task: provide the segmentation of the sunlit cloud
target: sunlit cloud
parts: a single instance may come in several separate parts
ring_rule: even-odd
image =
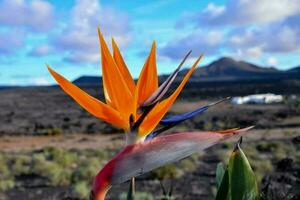
[[[32,84],[35,85],[49,85],[50,83],[46,78],[42,77],[37,77],[32,79]]]
[[[28,1],[22,0],[3,0],[0,4],[0,23],[3,25],[15,27],[17,26],[40,32],[47,31],[52,27],[53,23],[53,9],[52,5],[48,2],[39,0]]]
[[[278,64],[278,60],[274,57],[269,57],[267,60],[267,64],[270,66],[277,66]]]
[[[74,63],[81,62],[95,62],[99,60],[99,49],[98,38],[96,30],[97,26],[100,26],[104,33],[111,36],[114,36],[120,45],[121,47],[126,45],[130,40],[129,26],[128,22],[127,15],[121,12],[114,9],[105,7],[101,7],[99,1],[95,0],[77,0],[74,6],[71,11],[70,15],[71,19],[63,30],[52,39],[52,44],[57,50],[66,52],[70,53],[63,60]]]
[[[31,1],[19,0],[4,0],[0,2],[0,25],[1,23],[0,32],[0,53],[5,55],[9,55],[13,56],[21,50],[26,44],[27,37],[31,34],[42,34],[47,32],[53,27],[54,23],[54,9],[52,5],[47,1],[35,0]],[[8,59],[6,57],[2,59]]]
[[[209,55],[214,54],[216,54],[220,52],[219,46],[223,43],[223,33],[218,31],[211,31],[207,32],[199,30],[199,31],[195,32],[191,34],[175,40],[173,40],[166,44],[166,46],[162,48],[160,52],[164,55],[173,59],[175,59],[182,58],[187,52],[187,51],[191,50],[193,51],[192,56],[195,57],[199,56],[199,55],[205,51],[205,54]]]
[[[41,44],[43,45],[36,46],[30,51],[29,55],[34,56],[42,56],[49,55],[49,53],[52,53],[52,49],[49,45],[45,44]]]
[[[25,33],[22,31],[16,29],[12,29],[10,30],[0,31],[0,54],[1,54],[6,56],[9,54],[15,53],[19,47],[20,48],[23,45],[25,36]],[[1,58],[1,55],[0,56]]]
[[[240,0],[236,1],[230,0],[224,5],[217,5],[209,2],[206,8],[195,13],[184,14],[182,18],[177,21],[176,28],[183,28],[190,27],[191,32],[186,36],[173,38],[172,40],[180,41],[179,45],[175,46],[169,43],[163,48],[167,51],[167,55],[172,58],[179,56],[177,52],[181,52],[181,47],[190,47],[190,49],[195,49],[191,46],[200,47],[209,53],[217,55],[224,54],[239,58],[260,58],[268,53],[275,53],[283,54],[300,52],[300,27],[299,23],[300,17],[300,4],[299,0],[277,0],[273,1],[267,0]],[[212,29],[214,33],[218,33],[218,35],[211,35]],[[194,32],[203,32],[202,36]],[[210,43],[208,38],[216,43]]]
[[[55,67],[61,67],[70,79],[74,79],[81,75],[91,75],[98,72],[100,59],[98,35],[96,29],[100,27],[109,44],[111,37],[114,37],[124,54],[125,61],[136,78],[140,72],[135,66],[141,66],[148,55],[151,44],[154,39],[157,43],[157,60],[162,67],[160,73],[169,73],[172,69],[189,50],[193,50],[192,59],[204,52],[205,58],[201,64],[205,64],[220,57],[227,56],[261,65],[275,66],[281,69],[298,65],[298,60],[294,59],[300,52],[300,5],[299,0],[238,0],[201,2],[193,0],[187,5],[178,0],[167,0],[159,3],[150,1],[137,1],[129,3],[120,0],[114,1],[88,0],[60,1],[52,0],[0,0],[0,63],[2,77],[0,83],[10,83],[12,79],[23,84],[34,84],[33,77],[18,77],[12,78],[17,72],[21,72],[44,78],[53,83],[50,77],[45,76],[45,62]]]
[[[215,26],[225,26],[229,25],[236,26],[242,26],[256,24],[262,24],[266,23],[277,22],[285,19],[296,14],[300,12],[300,4],[298,0],[272,0],[274,1],[266,0],[231,0],[224,6],[219,6],[211,3],[202,11],[193,15],[194,22],[200,25]]]

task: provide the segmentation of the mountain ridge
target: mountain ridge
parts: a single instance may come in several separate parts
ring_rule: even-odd
[[[257,65],[244,61],[237,61],[232,58],[228,57],[222,57],[207,65],[200,67],[196,69],[191,77],[191,81],[215,81],[238,80],[261,79],[300,79],[300,66],[288,70],[282,71],[277,69],[273,67],[264,67]],[[72,81],[76,84],[100,84],[103,79],[99,76],[82,76]],[[184,68],[179,72],[178,77],[180,79],[185,75],[188,69]],[[159,75],[160,80],[164,80],[169,74]]]

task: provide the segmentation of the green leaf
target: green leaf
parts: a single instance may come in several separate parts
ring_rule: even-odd
[[[242,150],[238,144],[236,148],[233,152],[230,158],[228,168],[231,193],[231,200],[253,200],[258,198],[258,189],[256,179],[249,162]]]
[[[222,181],[218,189],[216,197],[216,200],[230,200],[231,198],[230,193],[231,189],[230,191],[229,177],[228,170],[227,168],[226,171],[225,171],[223,176]]]
[[[221,182],[218,183],[220,177],[222,173],[221,165],[217,167],[217,172],[216,176],[217,182],[217,187],[219,183],[220,183],[216,196],[216,200],[253,200],[258,199],[259,195],[256,179],[249,162],[245,155],[240,147],[241,139],[236,146],[230,157],[229,163],[225,171]]]
[[[221,184],[222,179],[225,172],[225,168],[223,164],[224,163],[219,162],[221,163],[218,163],[216,171],[216,185],[218,190]]]

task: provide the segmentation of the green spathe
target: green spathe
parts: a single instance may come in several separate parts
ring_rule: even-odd
[[[247,158],[240,147],[241,139],[232,153],[230,157],[229,163],[223,177],[217,193],[216,200],[253,200],[258,199],[258,189],[256,179],[251,167]]]
[[[223,164],[224,163],[219,162],[221,163],[218,163],[216,173],[216,184],[218,190],[220,186],[224,175],[225,173],[225,168]]]

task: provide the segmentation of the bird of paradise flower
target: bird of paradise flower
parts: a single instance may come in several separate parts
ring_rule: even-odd
[[[156,46],[154,41],[150,53],[143,67],[136,84],[133,79],[125,63],[118,47],[112,38],[112,44],[113,54],[111,54],[102,34],[98,27],[98,32],[101,49],[102,71],[102,77],[104,93],[106,104],[91,96],[73,84],[57,73],[48,66],[49,71],[64,91],[68,94],[79,104],[91,114],[111,124],[124,130],[126,134],[127,145],[104,166],[96,176],[94,180],[91,192],[91,199],[96,200],[101,200],[105,199],[106,194],[111,186],[122,183],[131,179],[168,163],[176,161],[186,157],[196,152],[207,148],[234,135],[250,129],[251,127],[240,129],[233,129],[221,131],[189,132],[184,132],[160,136],[159,134],[186,120],[191,118],[223,100],[207,105],[186,113],[166,118],[165,115],[174,102],[195,69],[202,56],[200,55],[188,71],[179,85],[171,95],[166,98],[164,96],[174,81],[185,61],[191,52],[187,53],[183,60],[173,73],[159,86],[156,65]]]

